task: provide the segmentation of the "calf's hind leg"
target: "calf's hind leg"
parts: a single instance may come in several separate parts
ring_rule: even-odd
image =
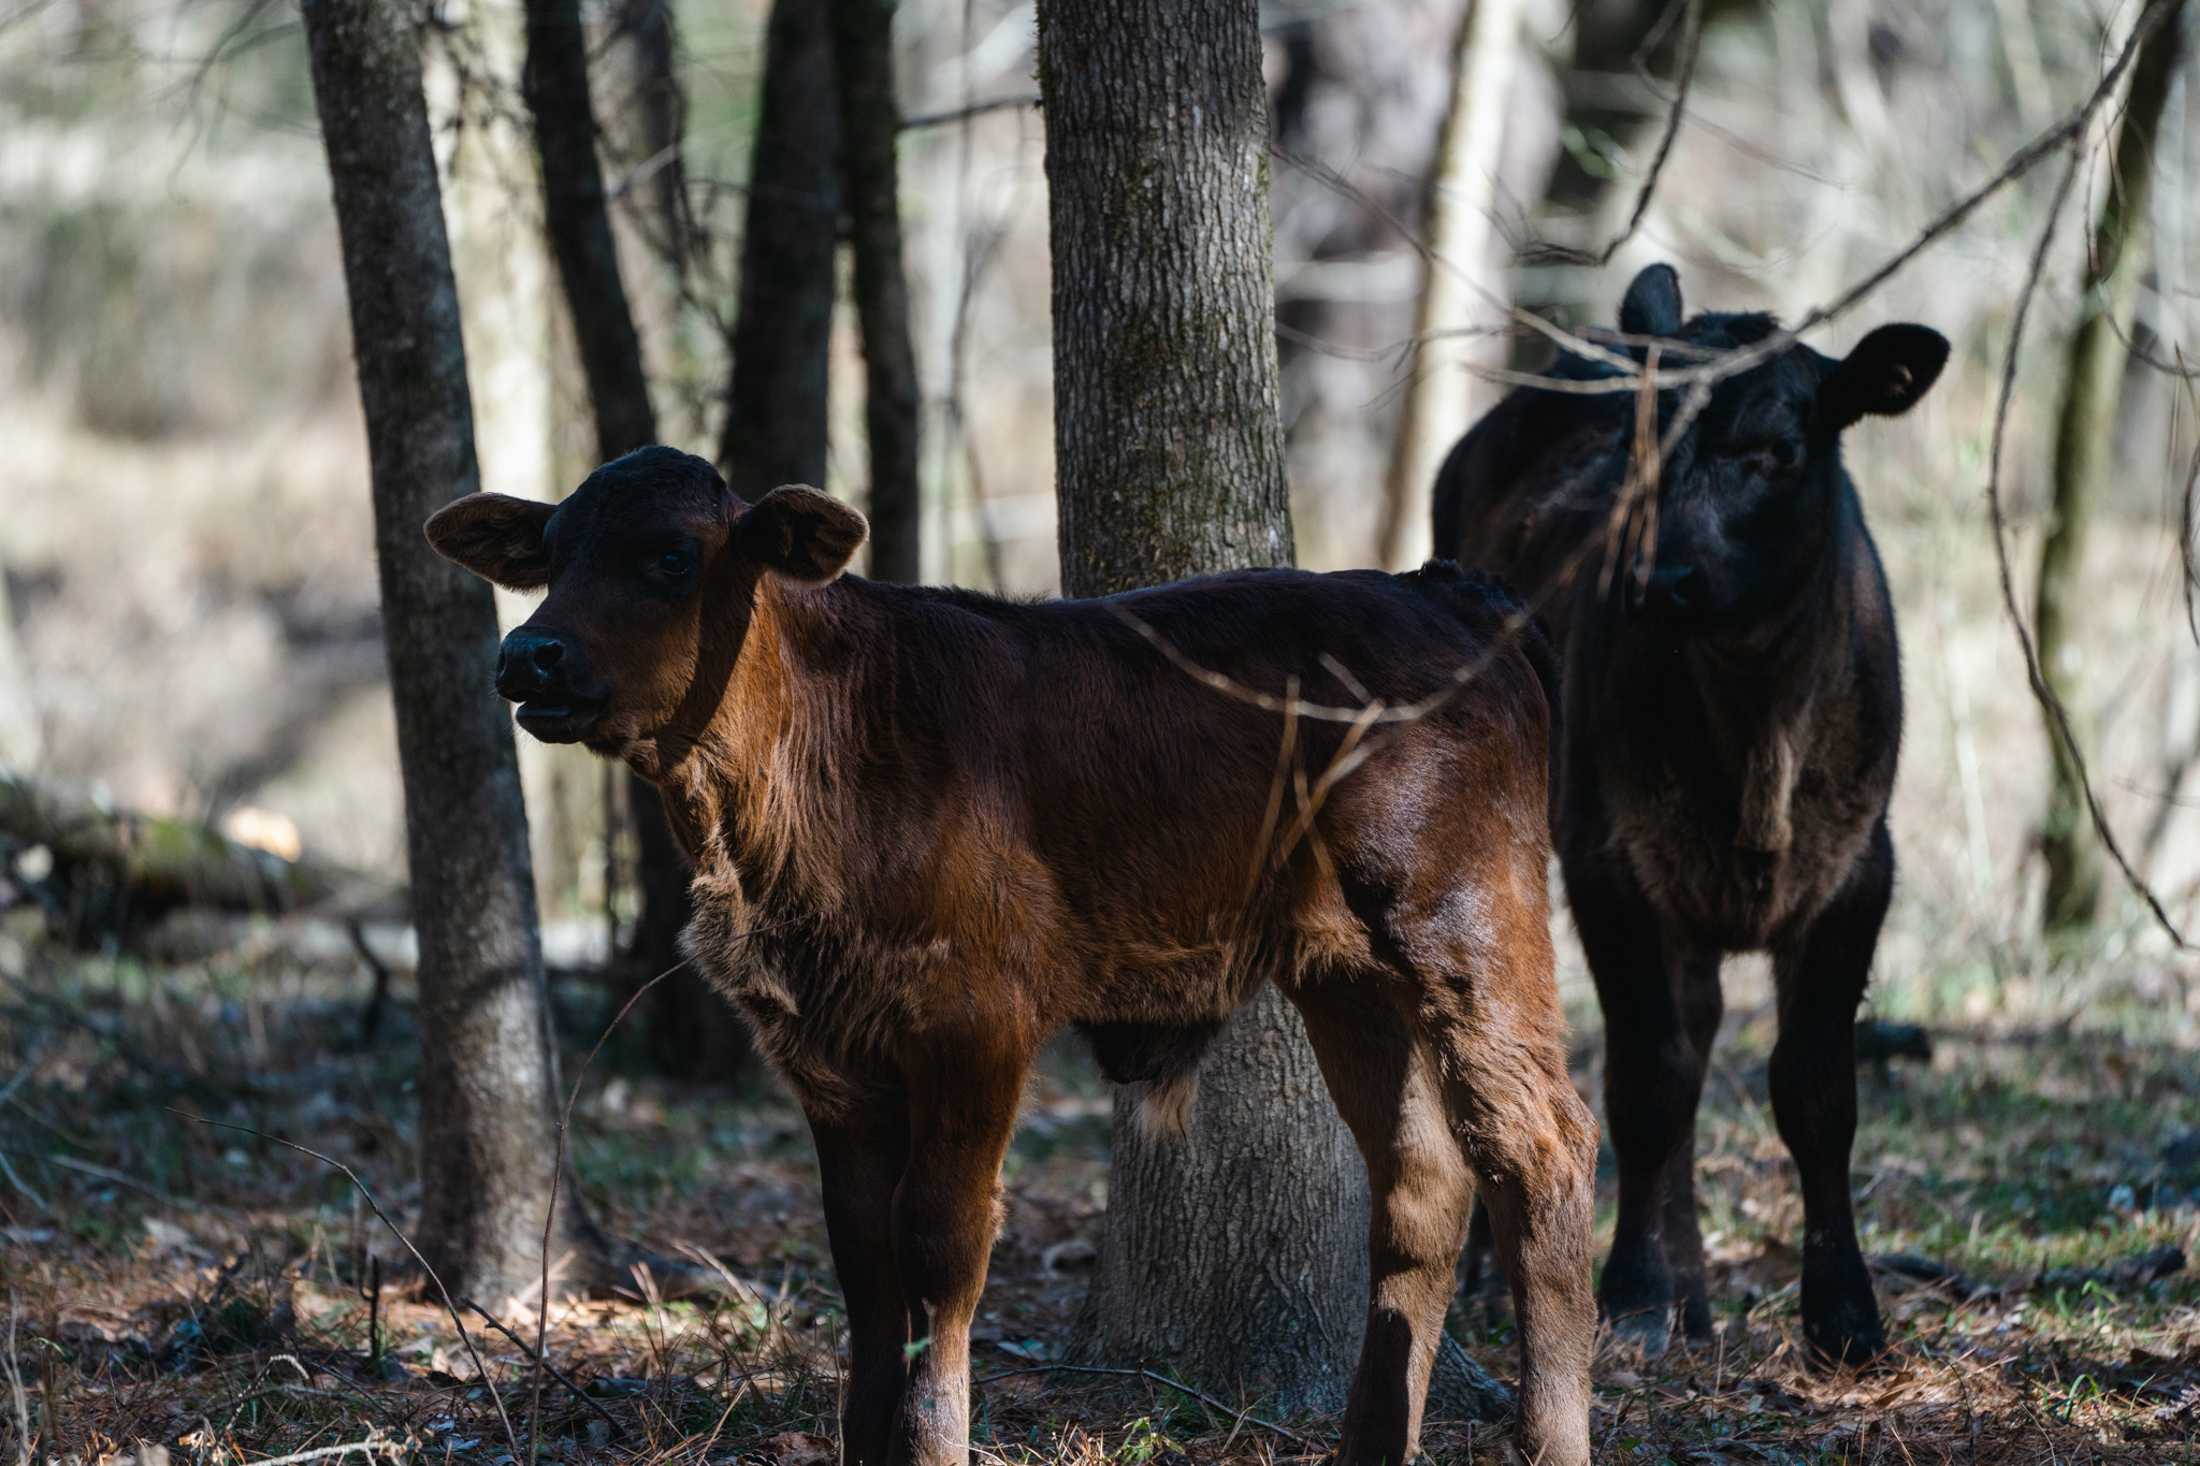
[[[1545,939],[1540,991],[1530,984],[1506,984],[1503,991],[1476,991],[1469,1020],[1453,1020],[1446,1047],[1447,1095],[1452,1119],[1478,1176],[1498,1254],[1511,1281],[1522,1351],[1520,1451],[1525,1459],[1551,1466],[1588,1466],[1589,1373],[1595,1333],[1595,1307],[1589,1282],[1596,1143],[1595,1122],[1571,1086]]]
[[[1850,1190],[1850,1162],[1856,1119],[1854,1023],[1892,887],[1894,853],[1883,823],[1842,890],[1797,943],[1774,952],[1780,1032],[1770,1062],[1770,1087],[1777,1126],[1799,1169],[1805,1224],[1801,1297],[1806,1338],[1813,1358],[1822,1363],[1861,1365],[1885,1351],[1885,1338],[1869,1275],[1857,1242]]]
[[[983,1289],[990,1249],[1000,1222],[1000,1171],[1018,1111],[1031,1053],[1007,1034],[985,1033],[933,1039],[914,1063],[904,1063],[910,1087],[911,1160],[894,1202],[893,1232],[896,1266],[910,1306],[910,1347],[914,1352],[901,1412],[901,1446],[916,1466],[962,1466],[969,1460],[969,1329]]]
[[[1398,980],[1392,973],[1373,973],[1293,993],[1331,1094],[1366,1161],[1371,1193],[1369,1240],[1371,1293],[1363,1344],[1349,1399],[1339,1456],[1342,1466],[1399,1466],[1413,1457],[1472,1195],[1470,1174],[1450,1125],[1436,1055],[1390,1001]]]

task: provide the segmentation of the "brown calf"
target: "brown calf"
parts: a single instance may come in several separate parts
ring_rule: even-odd
[[[1113,1078],[1145,1081],[1164,1105],[1186,1098],[1199,1050],[1266,979],[1300,1008],[1330,1088],[1370,1167],[1374,1297],[1344,1431],[1348,1463],[1409,1459],[1477,1177],[1489,1201],[1523,1326],[1523,1448],[1545,1466],[1585,1466],[1592,1317],[1588,1255],[1595,1129],[1569,1082],[1546,923],[1546,662],[1501,638],[1509,603],[1482,581],[1439,565],[1414,574],[1243,572],[1092,601],[1028,604],[841,576],[866,531],[861,515],[813,490],[791,486],[744,505],[700,458],[652,447],[600,468],[560,507],[473,494],[429,521],[436,550],[499,584],[550,594],[504,645],[496,681],[534,735],[621,758],[656,783],[697,868],[691,954],[742,1011],[811,1123],[854,1354],[842,1428],[848,1461],[963,1463],[968,1449],[968,1337],[999,1215],[999,1170],[1035,1054],[1064,1025],[1084,1027]],[[1369,724],[1277,715],[1187,677],[1153,641],[1247,686],[1327,704],[1412,704],[1479,662],[1475,677],[1424,717]],[[1309,812],[1285,793],[1293,763],[1315,778],[1358,761]]]

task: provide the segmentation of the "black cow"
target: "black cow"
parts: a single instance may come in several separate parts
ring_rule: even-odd
[[[1450,455],[1435,486],[1437,551],[1498,572],[1536,604],[1563,657],[1563,692],[1554,820],[1567,889],[1607,1022],[1607,1123],[1621,1171],[1617,1237],[1599,1290],[1603,1313],[1651,1355],[1666,1347],[1674,1304],[1691,1339],[1709,1337],[1710,1318],[1693,1180],[1693,1129],[1701,1087],[1722,1012],[1720,964],[1727,953],[1767,949],[1775,962],[1780,1027],[1769,1076],[1778,1128],[1799,1168],[1806,1211],[1801,1304],[1811,1353],[1821,1362],[1863,1363],[1884,1351],[1884,1333],[1854,1230],[1848,1171],[1855,1122],[1854,1027],[1896,865],[1886,819],[1903,720],[1895,619],[1882,567],[1840,452],[1840,435],[1865,415],[1906,412],[1937,379],[1949,347],[1939,333],[1909,324],[1877,328],[1842,360],[1794,343],[1725,381],[1675,443],[1633,533],[1607,537],[1637,435],[1637,394],[1516,389]],[[1621,308],[1622,350],[1643,361],[1648,337],[1664,338],[1663,371],[1764,341],[1779,328],[1769,315],[1706,313],[1684,320],[1676,272],[1658,264],[1636,277]],[[1611,366],[1568,355],[1552,374],[1582,382],[1616,374]],[[1659,393],[1658,433],[1669,431],[1685,391]]]

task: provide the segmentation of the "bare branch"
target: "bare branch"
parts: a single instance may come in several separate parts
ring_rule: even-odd
[[[990,99],[966,104],[957,108],[907,117],[900,122],[900,129],[905,132],[958,123],[997,111],[1040,107],[1041,99],[1037,92]]]

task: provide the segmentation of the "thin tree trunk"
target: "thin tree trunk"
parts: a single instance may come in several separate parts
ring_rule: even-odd
[[[775,486],[796,482],[823,487],[826,463],[829,349],[835,291],[835,263],[840,213],[840,129],[832,50],[832,7],[817,0],[776,0],[768,23],[762,97],[750,173],[728,408],[717,459],[734,491],[751,502]]]
[[[525,0],[526,54],[523,85],[541,164],[547,230],[573,325],[596,425],[599,457],[606,461],[655,441],[656,432],[639,339],[620,272],[597,151],[597,130],[589,88],[587,47],[579,0]]]
[[[854,290],[866,365],[866,425],[869,455],[870,572],[875,578],[904,582],[921,580],[921,509],[918,464],[919,391],[911,336],[898,195],[897,142],[900,126],[893,60],[893,21],[897,0],[833,0],[834,62],[840,101],[845,188],[853,258]]]
[[[2143,47],[2136,63],[2108,183],[2089,248],[2083,287],[2088,313],[2071,341],[2055,447],[2052,505],[2036,581],[2034,613],[2041,672],[2069,714],[2073,734],[2083,743],[2093,722],[2084,712],[2083,654],[2072,625],[2090,522],[2100,488],[2113,472],[2115,411],[2144,259],[2158,128],[2182,47],[2183,3],[2179,0]],[[2050,718],[2046,731],[2053,768],[2040,842],[2047,872],[2043,925],[2050,931],[2082,929],[2095,921],[2104,885],[2103,855],[2083,794],[2072,752]]]
[[[1428,558],[1430,507],[1434,480],[1445,456],[1495,396],[1488,383],[1469,374],[1469,365],[1502,366],[1506,349],[1504,336],[1436,336],[1495,314],[1484,301],[1510,298],[1509,270],[1499,254],[1500,237],[1493,221],[1520,16],[1520,0],[1471,0],[1460,22],[1453,60],[1451,100],[1441,127],[1422,214],[1428,249],[1415,326],[1416,348],[1388,471],[1379,542],[1380,563],[1395,569],[1411,568]],[[1457,547],[1435,546],[1437,555],[1451,555]]]
[[[420,528],[434,508],[477,487],[478,473],[458,306],[423,93],[413,11],[373,0],[305,0],[302,10],[341,237],[356,362],[368,433],[384,626],[404,785],[411,890],[420,944],[422,1218],[414,1240],[451,1293],[493,1300],[527,1289],[536,1279],[552,1185],[556,1076],[518,771],[509,720],[484,679],[500,639],[488,585],[429,552]],[[549,1246],[566,1286],[596,1282],[602,1244],[568,1185]]]
[[[597,131],[589,83],[586,38],[578,0],[527,0],[527,60],[523,83],[542,167],[546,221],[588,388],[602,461],[656,441],[656,428],[639,338],[622,279],[597,150]],[[636,838],[641,909],[626,957],[632,987],[679,964],[678,938],[692,914],[687,864],[667,825],[656,788],[629,774],[629,805]],[[698,974],[682,972],[657,984],[646,1001],[645,1023],[651,1055],[658,1068],[687,1077],[729,1078],[742,1067],[748,1045],[736,1016]]]
[[[1042,0],[1038,15],[1052,251],[1060,549],[1064,590],[1085,596],[1232,567],[1287,565],[1293,556],[1278,405],[1266,148],[1268,134],[1255,0]],[[1077,1325],[1077,1348],[1086,1358],[1165,1361],[1213,1390],[1325,1406],[1342,1399],[1364,1312],[1366,1189],[1355,1150],[1332,1110],[1296,1014],[1271,990],[1238,1016],[1207,1058],[1190,1136],[1182,1142],[1148,1140],[1124,1103],[1117,1104],[1108,1220],[1097,1271]]]

